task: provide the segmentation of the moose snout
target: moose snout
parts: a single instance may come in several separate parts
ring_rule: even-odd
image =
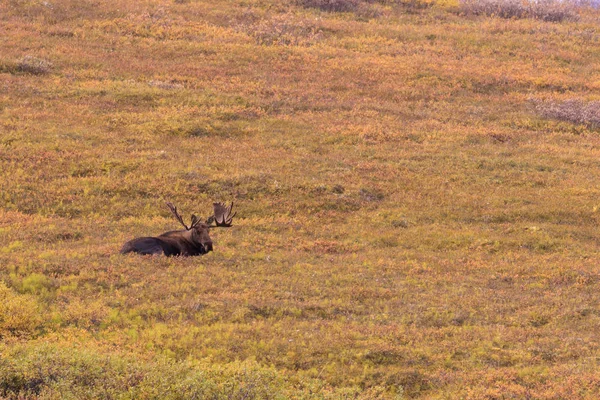
[[[204,248],[206,253],[211,252],[209,251],[213,251],[213,246],[212,242],[206,242],[208,243],[204,243]]]

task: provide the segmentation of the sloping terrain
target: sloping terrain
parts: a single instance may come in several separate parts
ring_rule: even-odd
[[[484,398],[593,399],[600,395],[599,213],[600,143],[597,114],[600,84],[600,14],[583,8],[561,21],[476,15],[448,3],[331,1],[121,0],[9,0],[0,2],[0,236],[0,397],[13,398],[401,398],[480,399]],[[179,228],[164,203],[171,200],[186,214],[209,216],[213,201],[234,201],[238,212],[232,228],[211,231],[215,252],[195,258],[148,257],[117,254],[124,241]]]

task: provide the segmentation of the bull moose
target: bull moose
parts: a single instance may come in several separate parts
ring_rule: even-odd
[[[167,256],[195,256],[205,254],[213,250],[212,241],[209,235],[209,230],[213,222],[217,225],[211,227],[231,227],[233,218],[237,213],[232,214],[233,202],[228,207],[222,203],[213,203],[214,213],[204,223],[195,215],[191,215],[191,225],[188,227],[184,222],[176,207],[171,203],[167,201],[167,206],[178,221],[183,225],[185,229],[181,230],[166,232],[156,237],[144,237],[136,238],[125,243],[119,253],[124,254],[132,252],[146,255],[163,254]]]

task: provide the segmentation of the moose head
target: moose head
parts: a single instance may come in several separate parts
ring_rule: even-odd
[[[156,237],[144,237],[136,238],[125,243],[120,252],[124,254],[132,252],[148,255],[155,254],[163,254],[167,256],[193,256],[205,254],[213,250],[212,241],[209,234],[210,227],[231,227],[233,218],[237,213],[232,213],[233,203],[228,206],[222,203],[213,203],[214,213],[204,222],[194,214],[192,213],[190,227],[186,224],[175,206],[171,203],[167,201],[167,205],[174,216],[183,226],[185,230],[179,230],[166,232]]]

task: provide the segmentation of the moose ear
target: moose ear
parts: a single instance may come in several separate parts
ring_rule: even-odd
[[[194,214],[192,214],[191,219],[191,224],[190,229],[197,225],[200,221],[200,219]]]

